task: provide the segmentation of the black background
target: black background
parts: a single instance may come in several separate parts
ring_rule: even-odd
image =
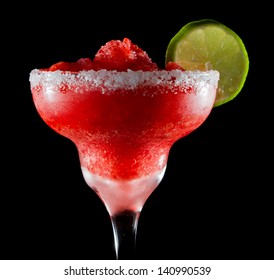
[[[190,7],[181,4],[180,10],[175,3],[152,4],[148,7],[142,3],[112,4],[107,3],[95,4],[65,3],[58,9],[55,4],[49,2],[15,8],[18,12],[22,7],[22,13],[14,13],[14,7],[5,8],[7,16],[3,24],[2,44],[4,85],[2,104],[2,157],[0,199],[1,227],[0,259],[114,259],[113,238],[109,216],[102,202],[83,180],[76,149],[73,143],[51,130],[39,117],[32,102],[29,81],[29,73],[32,69],[47,67],[58,61],[74,61],[81,57],[93,57],[99,48],[109,40],[128,38],[147,52],[154,62],[163,67],[166,48],[171,38],[188,22],[205,18],[212,18],[228,26],[241,37],[248,51],[250,62],[249,73],[243,90],[233,101],[214,109],[204,124],[189,136],[176,142],[170,152],[167,170],[164,179],[145,204],[140,217],[137,240],[137,258],[142,259],[274,259],[273,205],[271,169],[273,148],[269,145],[273,118],[268,107],[271,103],[271,94],[263,88],[266,82],[262,82],[261,60],[270,60],[264,47],[268,43],[261,38],[262,26],[267,24],[246,11],[239,11],[234,6],[217,8],[227,11],[225,16],[221,12],[212,15],[210,6],[197,13],[197,3]]]

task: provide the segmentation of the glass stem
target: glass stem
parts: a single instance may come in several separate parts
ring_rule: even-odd
[[[126,260],[135,259],[136,250],[135,246],[136,244],[136,240],[137,228],[140,212],[125,211],[112,216],[111,215],[111,219],[114,236],[114,243],[116,255],[116,259]]]

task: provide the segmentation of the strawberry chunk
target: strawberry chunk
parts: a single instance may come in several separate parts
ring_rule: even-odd
[[[49,69],[48,67],[48,71],[53,71],[58,70],[65,71],[78,72],[84,70],[89,70],[93,68],[91,59],[89,58],[82,58],[75,62],[60,62],[53,64]]]
[[[103,46],[99,50],[95,56],[93,61],[96,66],[99,66],[104,69],[111,70],[125,71],[129,69],[134,71],[138,70],[149,71],[158,70],[158,66],[154,63],[151,60],[145,51],[144,51],[136,45],[131,42],[127,37],[123,41],[117,40],[112,40],[108,42]]]
[[[186,70],[184,69],[177,64],[176,62],[171,62],[171,61],[167,63],[165,67],[166,70],[174,70],[178,69],[179,70],[184,70],[182,71]]]

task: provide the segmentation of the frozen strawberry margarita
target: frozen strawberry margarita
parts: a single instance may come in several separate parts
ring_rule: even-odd
[[[186,71],[173,62],[168,63],[165,69],[160,69],[154,64],[146,53],[126,37],[123,41],[115,40],[110,41],[100,48],[93,60],[89,58],[82,58],[75,62],[59,62],[46,69],[33,69],[30,75],[31,90],[36,108],[43,119],[52,129],[73,141],[78,149],[83,175],[88,185],[95,190],[105,203],[110,213],[114,214],[125,210],[140,211],[146,199],[159,183],[164,175],[170,148],[174,142],[190,133],[201,125],[207,118],[214,104],[219,76],[218,71]]]

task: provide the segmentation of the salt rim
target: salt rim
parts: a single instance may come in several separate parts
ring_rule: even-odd
[[[38,86],[54,88],[59,88],[65,85],[68,89],[72,88],[76,93],[78,88],[79,92],[81,92],[85,89],[89,89],[116,90],[121,89],[132,90],[140,86],[155,86],[159,85],[164,86],[170,85],[177,86],[195,86],[199,83],[206,84],[213,86],[217,86],[220,74],[215,70],[202,71],[198,70],[190,71],[188,70],[184,71],[176,69],[172,70],[167,70],[145,71],[140,70],[136,71],[128,70],[124,72],[113,70],[108,70],[102,69],[97,71],[93,70],[83,71],[76,73],[58,70],[54,71],[49,71],[34,69],[30,73],[29,81],[32,89]]]

